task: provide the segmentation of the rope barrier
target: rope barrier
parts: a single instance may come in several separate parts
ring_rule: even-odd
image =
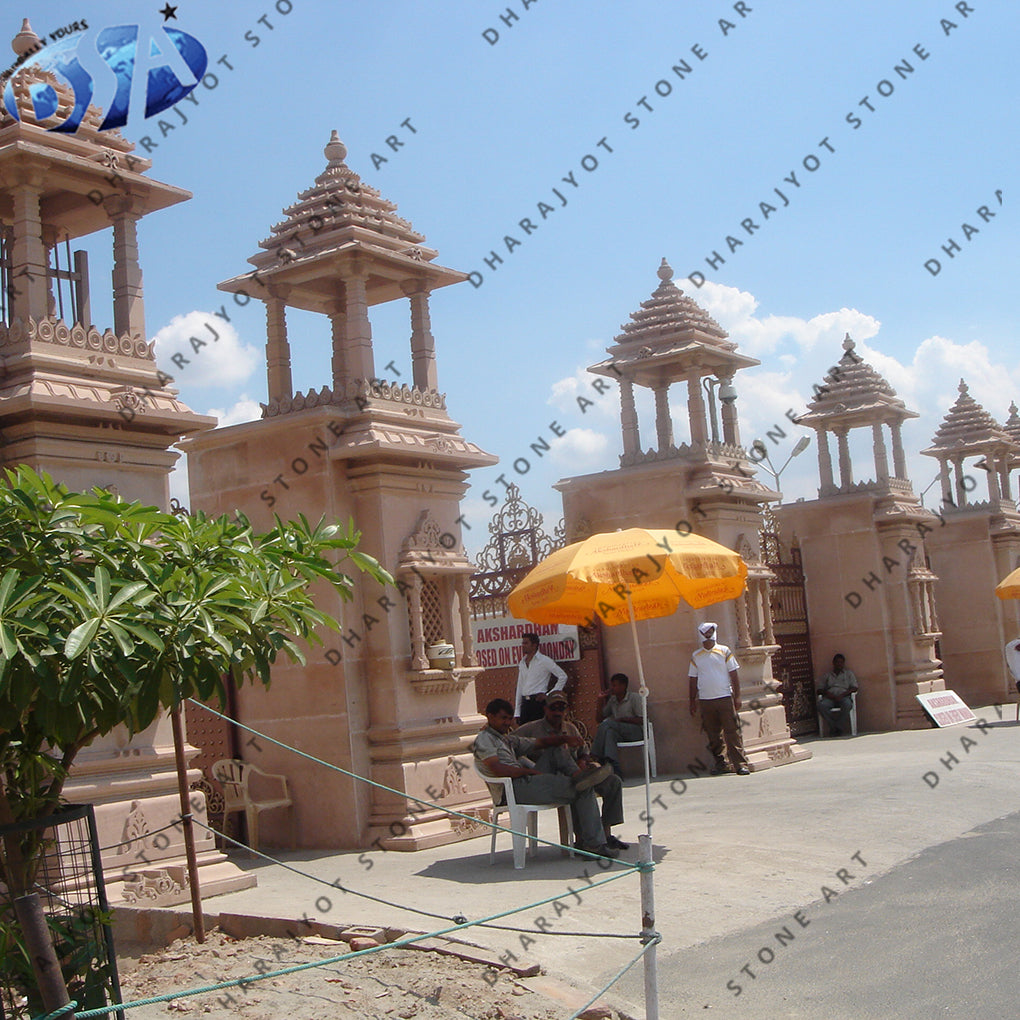
[[[623,968],[590,1000],[571,1015],[567,1020],[575,1020],[590,1007],[607,991],[623,977],[625,973],[633,967],[651,949],[661,943],[661,936],[657,935],[649,941],[633,959]]]
[[[398,909],[440,920],[458,921],[459,915],[448,916],[393,902],[327,880],[292,866],[287,863],[255,849],[196,820],[195,824],[227,840],[236,846],[246,850],[271,863],[319,884]],[[598,937],[628,939],[641,939],[641,934],[570,932],[522,928],[477,922],[476,926],[492,930],[497,930],[528,934],[561,935],[579,937]]]
[[[577,848],[568,847],[558,842],[504,827],[476,816],[463,813],[414,796],[404,791],[398,790],[347,770],[273,738],[213,709],[209,706],[190,698],[190,703],[204,709],[217,717],[280,747],[293,752],[308,760],[349,777],[418,804],[498,831],[534,840],[540,843],[560,849],[565,849],[579,855],[597,860],[609,860],[630,870],[641,871],[639,864],[607,858],[599,854]]]
[[[123,1013],[127,1009],[198,995],[233,987],[240,987],[263,979],[283,976],[374,954],[385,950],[399,948],[430,938],[438,937],[538,907],[562,898],[564,894],[560,893],[533,903],[492,914],[475,922],[469,921],[428,933],[418,934],[366,949],[342,954],[331,958],[260,973],[251,976],[161,995],[135,1000],[128,1003],[112,1004],[77,1013],[77,1020],[88,1020],[113,1012]],[[629,876],[630,871],[622,871],[590,884],[589,890]],[[34,1020],[55,1020],[52,1016],[36,1018]],[[642,949],[643,954],[654,942]]]
[[[144,832],[130,839],[126,840],[99,848],[99,853],[103,853],[121,846],[127,846],[170,829],[180,828],[180,820],[175,821],[158,829]]]
[[[77,1006],[76,1000],[71,1000],[70,1002],[48,1014],[43,1017],[37,1018],[35,1020],[54,1020],[66,1014],[75,1010]]]

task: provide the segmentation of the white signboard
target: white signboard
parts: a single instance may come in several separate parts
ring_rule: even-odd
[[[580,651],[577,626],[568,625],[541,625],[505,616],[472,621],[475,652],[480,666],[491,668],[516,666],[523,656],[521,640],[524,633],[531,632],[539,635],[541,652],[556,661],[574,661],[580,659]]]
[[[944,727],[972,721],[976,719],[975,715],[956,693],[949,690],[916,695],[917,699],[938,727]]]

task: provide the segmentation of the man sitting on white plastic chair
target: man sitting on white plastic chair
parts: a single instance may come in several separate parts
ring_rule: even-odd
[[[481,730],[472,747],[479,769],[486,776],[513,779],[515,799],[522,804],[561,804],[574,806],[579,832],[578,849],[608,857],[616,857],[619,852],[605,845],[601,818],[593,787],[612,772],[608,767],[587,770],[575,779],[562,775],[541,774],[525,756],[535,750],[560,746],[579,746],[583,743],[579,737],[563,734],[534,738],[520,737],[509,731],[513,716],[513,706],[503,699],[494,699],[486,707],[487,726]],[[503,794],[502,785],[488,784],[498,803]]]
[[[858,682],[853,672],[845,668],[845,657],[841,654],[836,654],[833,659],[833,669],[825,675],[818,690],[818,710],[828,723],[830,736],[837,737],[850,732],[850,714],[853,703],[853,698],[858,689]]]
[[[617,673],[610,678],[610,692],[600,695],[600,700],[607,699],[602,710],[602,720],[598,725],[592,748],[592,757],[609,762],[617,776],[622,777],[618,754],[618,743],[644,741],[642,700],[638,692],[628,692],[629,679],[625,674]]]

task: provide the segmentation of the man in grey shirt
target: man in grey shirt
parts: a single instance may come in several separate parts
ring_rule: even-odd
[[[818,689],[818,709],[828,723],[830,736],[838,737],[850,732],[850,713],[853,703],[853,698],[858,689],[858,682],[853,672],[845,668],[845,657],[841,654],[836,654],[833,659],[833,669],[823,677]]]
[[[602,711],[603,719],[599,724],[592,745],[592,757],[608,762],[618,777],[622,775],[618,758],[618,743],[644,740],[642,701],[638,692],[628,692],[629,679],[625,674],[619,673],[612,676],[610,680],[611,693]]]
[[[487,726],[481,730],[472,747],[473,752],[483,776],[512,778],[516,801],[523,804],[560,804],[574,806],[579,830],[578,848],[607,857],[615,857],[619,852],[605,845],[603,829],[598,806],[592,786],[606,777],[602,769],[589,770],[575,780],[565,775],[542,774],[525,756],[537,749],[562,746],[581,746],[581,738],[564,733],[536,738],[521,737],[509,732],[513,716],[513,706],[503,699],[494,699],[486,707]],[[500,802],[504,793],[502,784],[487,784],[496,803]]]

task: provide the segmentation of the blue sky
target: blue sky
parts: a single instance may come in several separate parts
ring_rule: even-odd
[[[481,493],[502,495],[501,472],[554,524],[562,511],[552,483],[563,476],[613,468],[621,448],[616,390],[599,399],[585,373],[656,284],[660,258],[669,259],[679,284],[714,315],[761,367],[739,373],[735,381],[745,443],[799,409],[836,358],[845,331],[921,418],[904,429],[916,489],[934,478],[936,462],[918,456],[955,398],[959,378],[1000,423],[1020,392],[1016,300],[1017,35],[1020,7],[1006,0],[825,0],[593,2],[589,0],[450,0],[349,4],[291,0],[202,4],[181,0],[174,25],[203,42],[214,75],[174,112],[146,120],[134,109],[123,134],[153,143],[151,176],[191,190],[192,201],[149,217],[139,226],[149,331],[188,405],[232,423],[255,416],[265,395],[264,314],[258,301],[240,309],[216,284],[249,268],[246,259],[326,163],[321,150],[335,127],[349,149],[347,163],[394,202],[450,267],[482,274],[482,283],[445,288],[431,297],[441,388],[465,436],[501,458],[500,466],[476,472],[464,508],[469,549],[477,550],[490,510]],[[9,7],[4,23],[12,37],[26,14],[41,35],[86,18],[91,29],[146,20],[159,26],[158,4],[60,1]],[[329,323],[301,314],[289,317],[296,389],[329,383]],[[405,380],[410,374],[407,306],[372,311],[377,370],[393,359]],[[813,449],[793,462],[782,478],[787,498],[813,495],[818,473]],[[180,371],[169,360],[207,320],[222,338]],[[109,267],[108,237],[92,246],[96,324],[110,325],[99,284]],[[553,449],[521,475],[512,466],[541,435]],[[687,438],[680,388],[672,395],[678,439]],[[801,432],[789,427],[773,458],[780,464]],[[648,402],[641,418],[643,437],[655,436]],[[683,59],[693,68],[682,81],[672,69]],[[700,289],[684,279],[696,270],[706,278]],[[940,249],[952,239],[961,247],[952,259]],[[494,250],[502,259],[493,272],[483,261]],[[578,395],[596,400],[581,412]]]

